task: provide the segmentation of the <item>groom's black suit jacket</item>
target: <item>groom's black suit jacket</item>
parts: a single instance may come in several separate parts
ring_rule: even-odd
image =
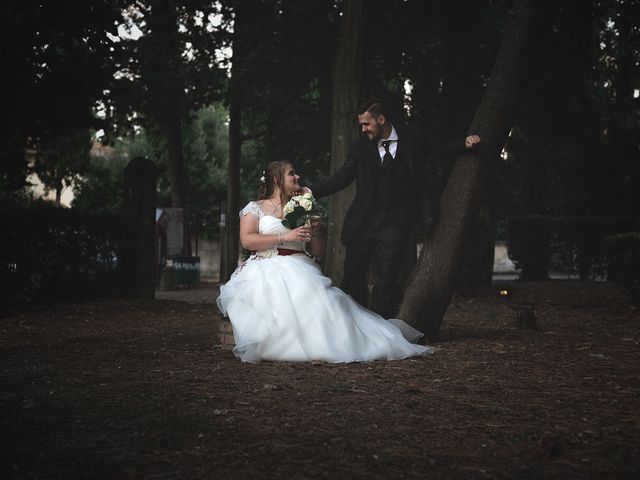
[[[404,162],[403,174],[389,177],[392,191],[397,193],[390,202],[381,206],[387,209],[389,221],[402,228],[423,222],[424,207],[437,193],[437,171],[433,161],[438,154],[451,153],[464,148],[464,140],[451,141],[443,147],[427,140],[428,135],[416,125],[394,125],[398,136],[396,159]],[[312,185],[311,189],[315,197],[319,198],[333,194],[347,187],[356,179],[357,189],[355,197],[347,212],[342,231],[341,241],[345,246],[381,207],[380,202],[376,203],[376,185],[380,180],[379,176],[384,174],[381,170],[381,161],[376,141],[370,141],[367,137],[363,136],[352,143],[344,165],[331,176]]]

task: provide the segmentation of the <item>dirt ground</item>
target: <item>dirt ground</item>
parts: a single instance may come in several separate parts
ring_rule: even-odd
[[[537,283],[514,282],[484,288],[471,297],[453,297],[435,353],[427,358],[342,365],[282,363],[243,364],[216,343],[219,317],[213,304],[215,285],[205,283],[185,297],[167,294],[155,301],[118,301],[6,308],[0,314],[0,477],[7,478],[200,478],[215,479],[319,478],[522,479],[558,478],[636,479],[640,477],[640,312],[629,306],[623,293],[611,284],[558,281]],[[524,301],[535,304],[539,330],[525,330],[515,327],[512,305]],[[510,304],[496,294],[504,286],[514,292]]]

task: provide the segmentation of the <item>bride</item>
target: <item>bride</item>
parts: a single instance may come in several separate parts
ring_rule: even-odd
[[[233,353],[244,362],[275,361],[324,361],[333,363],[399,359],[432,353],[431,347],[414,344],[423,334],[398,319],[385,320],[377,314],[362,307],[341,290],[331,285],[331,280],[323,275],[316,263],[305,254],[305,244],[311,253],[317,255],[321,248],[321,239],[315,234],[317,227],[302,226],[292,230],[282,226],[283,207],[290,198],[301,190],[299,178],[291,164],[286,162],[272,162],[267,167],[261,179],[261,190],[258,200],[250,202],[240,213],[240,240],[243,247],[253,252],[247,261],[240,265],[226,284],[221,286],[217,304],[221,312],[231,320],[236,345]]]

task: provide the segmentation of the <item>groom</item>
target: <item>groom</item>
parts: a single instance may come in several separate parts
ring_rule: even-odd
[[[471,135],[462,140],[451,142],[441,148],[431,145],[425,145],[425,136],[414,127],[392,124],[381,101],[373,99],[363,103],[359,109],[357,117],[363,136],[353,142],[343,166],[331,176],[309,187],[316,198],[327,196],[342,190],[356,180],[357,190],[354,200],[347,212],[343,226],[341,240],[346,249],[342,290],[351,295],[363,306],[368,305],[368,272],[371,267],[374,284],[371,301],[371,309],[385,318],[391,318],[395,312],[399,298],[399,283],[403,256],[413,226],[421,221],[423,200],[427,193],[426,185],[433,180],[428,173],[427,155],[442,153],[455,153],[475,147],[481,140],[477,135]]]

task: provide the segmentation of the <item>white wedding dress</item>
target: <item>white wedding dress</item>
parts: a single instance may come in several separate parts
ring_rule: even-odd
[[[362,307],[343,291],[331,285],[331,280],[323,275],[318,265],[303,252],[303,242],[290,242],[280,247],[292,250],[299,250],[300,254],[278,255],[277,249],[256,252],[236,270],[228,282],[221,286],[217,304],[221,312],[231,320],[236,345],[233,351],[236,356],[246,362],[258,362],[262,360],[283,361],[322,361],[334,363],[400,359],[432,353],[431,347],[414,344],[423,334],[398,319],[385,320],[377,314]],[[265,234],[284,233],[288,231],[279,218],[264,214],[256,202],[250,202],[239,214],[259,217],[259,232]]]

